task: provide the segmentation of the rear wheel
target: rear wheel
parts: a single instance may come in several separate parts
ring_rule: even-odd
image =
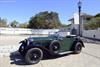
[[[82,48],[82,43],[78,42],[77,42],[74,48],[74,54],[79,54],[81,52]]]
[[[39,62],[42,58],[43,57],[43,53],[41,49],[37,48],[31,48],[33,49],[29,49],[27,53],[26,52],[25,60],[27,64],[35,64]]]

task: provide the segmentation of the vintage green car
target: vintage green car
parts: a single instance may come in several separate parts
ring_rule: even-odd
[[[47,37],[30,37],[20,42],[21,43],[21,47],[20,45],[19,50],[20,54],[24,56],[25,58],[26,63],[29,64],[34,64],[39,62],[43,57],[43,55],[48,54],[52,55],[53,56],[60,55],[64,53],[65,52],[71,51],[75,54],[79,54],[81,52],[82,48],[83,46],[84,48],[84,45],[81,39],[76,36],[69,35],[64,37],[63,37],[59,35],[51,35]]]

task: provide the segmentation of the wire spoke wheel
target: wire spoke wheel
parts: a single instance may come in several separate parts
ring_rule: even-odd
[[[52,50],[54,53],[58,53],[60,46],[59,48],[59,44],[55,43],[52,45]]]
[[[42,58],[43,57],[43,53],[41,49],[37,48],[33,48],[29,50],[28,51],[26,54],[25,59],[27,64],[35,64],[39,62]]]
[[[60,51],[60,43],[56,41],[57,42],[53,42],[51,43],[49,49],[50,47],[50,54],[53,55],[58,55]]]
[[[75,46],[74,52],[75,54],[79,54],[81,52],[82,48],[82,43],[78,42],[77,42]]]

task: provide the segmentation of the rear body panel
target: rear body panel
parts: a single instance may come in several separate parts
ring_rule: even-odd
[[[74,41],[75,41],[75,38],[68,38],[64,37],[63,40],[59,41],[61,42],[61,51],[66,51],[70,50],[72,46]]]

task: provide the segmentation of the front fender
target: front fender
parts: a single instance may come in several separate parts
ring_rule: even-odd
[[[24,49],[27,51],[32,48],[39,48],[44,51],[44,50],[48,51],[48,50],[45,46],[38,44],[34,44],[36,45],[29,45]]]

